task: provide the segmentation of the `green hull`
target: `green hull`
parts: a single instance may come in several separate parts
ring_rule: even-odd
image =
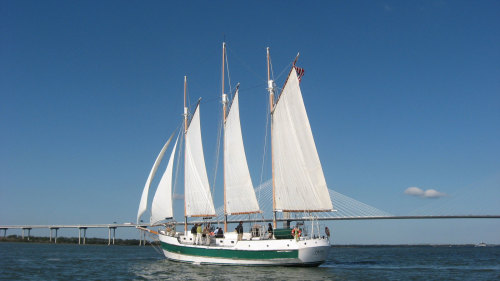
[[[162,248],[166,251],[179,254],[195,256],[206,257],[218,258],[258,260],[285,259],[298,259],[298,250],[287,250],[283,251],[273,250],[235,250],[231,249],[209,248],[203,248],[188,246],[179,246],[161,242]]]

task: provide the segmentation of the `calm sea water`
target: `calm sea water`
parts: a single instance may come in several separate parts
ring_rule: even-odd
[[[464,246],[446,247],[358,247],[333,248],[326,263],[316,268],[259,267],[201,266],[171,262],[166,260],[153,247],[119,246],[69,245],[10,243],[0,243],[0,280],[7,280],[399,280],[403,279],[420,280],[500,280],[500,247],[468,247]]]

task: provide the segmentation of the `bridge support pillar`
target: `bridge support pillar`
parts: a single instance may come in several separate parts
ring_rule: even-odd
[[[29,231],[28,232],[27,239],[29,242],[30,238],[30,232],[31,228],[27,227],[23,228],[22,229],[22,240],[24,240],[25,234],[25,230]]]
[[[112,244],[115,245],[115,239],[116,227],[108,227],[108,245],[111,245],[111,230],[113,230],[113,233]]]
[[[86,232],[87,228],[85,226],[83,229],[83,243],[85,246],[86,242]]]
[[[4,231],[3,237],[5,240],[6,236],[7,228],[2,228],[3,232]]]
[[[86,231],[87,227],[81,227],[77,228],[79,229],[79,242],[77,243],[81,244],[81,232],[83,229],[83,243],[85,246],[86,242]]]
[[[144,231],[142,230],[140,230],[139,247],[140,246],[144,245],[143,244]]]
[[[50,230],[50,236],[49,240],[51,243],[52,239],[52,230],[55,230],[54,243],[57,243],[58,229],[60,228],[55,227],[51,227],[49,228]]]
[[[25,232],[25,228],[22,228],[22,240],[24,240]]]

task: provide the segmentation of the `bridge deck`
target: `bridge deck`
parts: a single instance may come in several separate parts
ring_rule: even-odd
[[[346,217],[330,217],[308,218],[303,218],[277,219],[277,221],[288,221],[307,220],[314,219],[323,221],[330,220],[381,220],[404,219],[500,219],[500,215],[424,215],[408,216],[402,215],[404,216],[368,216]],[[152,227],[148,224],[97,224],[79,225],[76,224],[72,225],[0,225],[0,229],[38,229],[43,228],[47,229],[52,228],[52,229],[61,228],[74,228],[78,229],[89,228],[107,228],[134,227],[140,226],[145,227]],[[239,220],[228,220],[228,223],[238,223],[239,221],[248,222],[272,222],[272,219],[243,219]],[[208,222],[213,222],[218,220],[210,220],[208,221],[194,221],[188,222],[188,224]],[[183,222],[176,222],[177,225],[183,225]]]

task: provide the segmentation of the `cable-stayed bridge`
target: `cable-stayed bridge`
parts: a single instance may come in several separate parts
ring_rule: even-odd
[[[467,214],[449,213],[438,212],[432,213],[413,212],[407,215],[395,215],[364,203],[342,194],[331,189],[328,190],[335,210],[334,212],[323,212],[308,214],[290,214],[290,216],[285,218],[283,213],[277,213],[277,220],[280,221],[299,219],[305,217],[313,217],[318,220],[369,220],[392,219],[443,219],[476,218],[500,218],[500,214],[495,214],[471,213]],[[231,216],[229,222],[248,221],[272,221],[272,181],[268,180],[255,189],[261,210],[263,214],[251,215],[243,215]],[[224,211],[223,206],[216,209],[217,215],[217,220],[224,221]]]

